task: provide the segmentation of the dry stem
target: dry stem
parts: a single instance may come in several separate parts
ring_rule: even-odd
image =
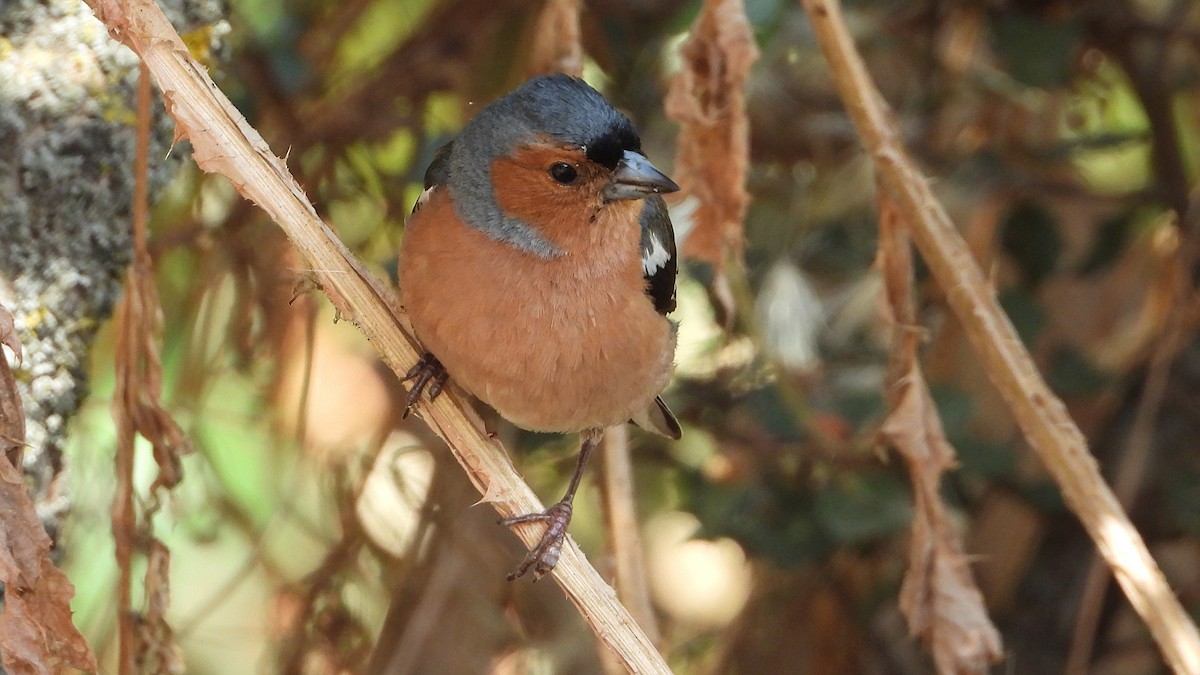
[[[607,429],[601,446],[601,486],[608,545],[614,560],[615,580],[618,596],[650,638],[657,642],[659,638],[659,631],[648,588],[643,550],[635,505],[635,490],[630,452],[628,427],[622,426]]]

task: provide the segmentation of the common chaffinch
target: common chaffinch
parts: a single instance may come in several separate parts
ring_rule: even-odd
[[[559,74],[534,78],[480,111],[453,141],[440,150],[426,173],[425,187],[406,226],[399,259],[400,294],[416,335],[428,351],[405,378],[415,380],[407,399],[406,415],[427,387],[431,398],[439,393],[448,377],[522,429],[582,434],[577,466],[563,499],[543,512],[502,520],[505,525],[536,521],[547,522],[545,535],[508,579],[512,580],[532,569],[537,579],[555,567],[570,523],[573,500],[589,456],[608,426],[629,422],[678,440],[680,425],[660,397],[672,372],[677,328],[666,316],[675,308],[676,245],[663,194],[680,188],[642,155],[640,139],[630,120],[581,79]]]

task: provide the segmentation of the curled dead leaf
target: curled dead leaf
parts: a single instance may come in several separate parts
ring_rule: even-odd
[[[955,452],[948,440],[918,361],[918,340],[912,296],[913,272],[908,233],[891,203],[881,197],[878,263],[884,280],[884,315],[893,323],[895,334],[890,358],[887,397],[890,410],[880,430],[881,437],[901,455],[908,469],[916,501],[908,567],[900,592],[900,607],[907,619],[911,635],[918,635],[928,644],[940,673],[987,673],[989,665],[1003,657],[1000,634],[989,619],[983,598],[974,580],[960,540],[939,493],[941,475],[955,465]]]
[[[170,551],[160,540],[153,539],[148,543],[147,566],[144,582],[146,609],[138,623],[139,633],[139,654],[143,667],[142,672],[175,675],[187,672],[182,652],[176,644],[174,632],[165,617],[170,603],[169,579]]]
[[[162,328],[161,308],[152,271],[152,262],[144,241],[144,228],[135,228],[135,258],[126,275],[125,294],[116,311],[115,390],[111,409],[117,429],[117,484],[112,515],[117,558],[120,575],[118,583],[121,672],[137,667],[138,672],[171,673],[184,672],[171,630],[162,616],[169,596],[166,549],[151,533],[151,517],[158,507],[160,488],[172,489],[182,478],[182,455],[192,449],[181,428],[162,405],[162,366],[157,344]],[[139,522],[134,500],[133,473],[136,436],[140,434],[150,442],[158,472],[152,484],[144,518]],[[137,549],[148,547],[145,593],[149,608],[138,622],[130,602],[134,554]]]
[[[946,439],[934,403],[918,367],[914,363],[898,386],[903,388],[899,401],[884,423],[881,433],[906,461],[916,498],[909,565],[900,593],[900,608],[907,618],[911,634],[922,637],[929,647],[940,673],[987,673],[989,664],[1003,657],[1000,634],[988,617],[983,598],[974,581],[957,532],[941,499],[938,489],[942,472],[954,465],[954,451]]]
[[[684,255],[707,263],[713,269],[713,287],[723,283],[727,261],[731,258],[740,264],[743,248],[743,222],[749,199],[745,184],[749,161],[748,119],[745,108],[745,88],[750,68],[759,56],[753,33],[741,0],[706,0],[680,53],[683,65],[671,82],[665,105],[667,115],[681,124],[674,170],[674,177],[686,195],[696,197],[699,205],[694,216],[695,221],[682,245]],[[732,296],[710,295],[714,300],[731,304],[717,309],[727,319],[733,318]]]
[[[580,77],[583,71],[583,52],[581,42],[580,13],[580,0],[549,0],[538,17],[534,32],[535,38],[530,59],[530,71],[531,75],[561,72]]]
[[[40,521],[19,470],[7,462],[0,461],[0,580],[5,586],[4,610],[0,615],[0,652],[5,670],[14,675],[55,673],[65,666],[90,671],[97,669],[95,659],[86,641],[73,624],[70,601],[74,594],[74,587],[62,572],[56,568],[50,559],[51,542]]]
[[[126,426],[150,441],[159,471],[153,487],[172,487],[182,479],[181,456],[192,449],[181,428],[161,404],[162,386],[162,367],[156,344],[157,337],[161,332],[161,310],[149,264],[143,262],[130,267],[126,283],[126,294],[117,312],[117,347],[116,352],[117,384],[114,399],[114,411],[118,426]]]

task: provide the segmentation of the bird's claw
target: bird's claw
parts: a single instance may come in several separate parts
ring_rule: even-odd
[[[415,407],[421,395],[428,385],[429,400],[434,400],[442,391],[449,375],[438,359],[431,352],[425,352],[411,369],[406,373],[401,382],[414,381],[405,400],[405,406],[401,418],[407,418]]]
[[[530,551],[522,562],[506,579],[512,581],[524,575],[532,569],[535,581],[554,569],[557,563],[566,539],[567,530],[572,514],[572,502],[564,500],[550,507],[544,512],[521,515],[501,520],[500,524],[510,527],[517,524],[532,522],[545,522],[547,527],[538,544]]]

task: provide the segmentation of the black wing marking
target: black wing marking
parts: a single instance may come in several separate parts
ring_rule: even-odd
[[[677,263],[675,238],[666,203],[660,195],[652,194],[644,199],[644,204],[639,220],[641,227],[641,255],[647,293],[653,301],[655,309],[663,316],[676,309],[676,287]]]
[[[424,176],[424,190],[413,206],[412,213],[416,212],[423,204],[427,202],[434,189],[446,185],[449,178],[449,156],[453,141],[439,147]]]
[[[643,429],[677,440],[681,439],[682,432],[678,420],[660,396],[659,396],[644,410],[635,415],[630,421]]]

